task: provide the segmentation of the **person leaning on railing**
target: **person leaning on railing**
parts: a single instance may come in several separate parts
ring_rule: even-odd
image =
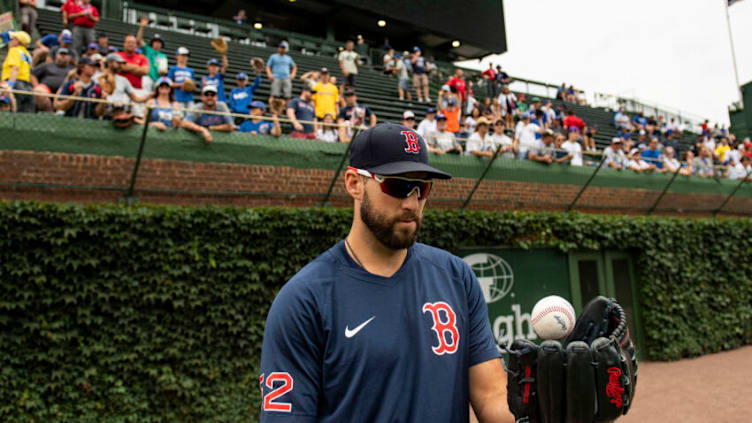
[[[169,128],[175,128],[179,127],[182,116],[179,103],[174,100],[174,89],[172,86],[172,81],[166,77],[162,77],[157,80],[154,85],[155,97],[152,104],[152,108],[150,113],[149,126],[154,127],[161,131],[165,131]]]
[[[229,113],[229,107],[223,102],[217,101],[217,87],[214,85],[207,85],[202,88],[201,102],[197,103],[187,111],[186,117],[181,121],[181,127],[193,132],[199,133],[207,144],[214,141],[210,131],[232,132],[234,128],[232,117],[228,115],[222,115],[207,113],[203,113],[204,111]]]
[[[256,100],[250,104],[250,114],[251,118],[246,120],[239,126],[238,131],[243,133],[247,133],[253,135],[271,135],[277,137],[281,136],[281,127],[277,115],[272,112],[272,121],[260,119],[266,111],[266,107],[263,102]]]
[[[439,112],[436,117],[436,130],[428,133],[425,138],[429,152],[439,155],[448,153],[451,154],[461,154],[463,151],[462,147],[456,139],[454,133],[447,131],[447,117]]]
[[[97,69],[97,64],[88,58],[81,58],[78,63],[77,76],[65,83],[61,89],[60,94],[66,96],[84,97],[92,99],[101,99],[103,95],[101,87],[94,81],[93,77]],[[102,116],[106,110],[106,103],[77,100],[70,98],[56,98],[54,102],[54,107],[56,111],[61,112],[68,117],[73,117],[89,119],[96,119]]]

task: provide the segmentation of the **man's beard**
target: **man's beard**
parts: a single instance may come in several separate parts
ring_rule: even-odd
[[[422,221],[422,217],[410,212],[393,219],[389,219],[376,213],[371,204],[367,193],[364,194],[360,209],[361,219],[379,241],[385,246],[391,249],[396,250],[408,248],[416,242]],[[411,232],[406,232],[405,230],[395,231],[394,227],[396,223],[402,220],[413,220],[416,225],[415,230]]]

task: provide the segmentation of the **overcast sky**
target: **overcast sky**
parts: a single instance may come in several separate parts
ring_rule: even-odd
[[[476,59],[465,65],[485,69],[488,62],[500,63],[510,75],[558,84],[565,81],[581,89],[644,99],[709,118],[713,121],[728,124],[727,106],[738,98],[734,75],[725,10],[725,0],[636,0],[626,1],[604,0],[503,0],[508,52],[502,55],[489,56],[480,65]],[[752,0],[741,0],[729,8],[741,85],[752,80]]]

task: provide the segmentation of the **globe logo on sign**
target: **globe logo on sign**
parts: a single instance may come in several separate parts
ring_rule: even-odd
[[[475,253],[462,258],[471,268],[475,273],[481,287],[486,303],[492,303],[498,301],[505,297],[512,290],[514,277],[511,266],[502,258],[492,254],[484,253]]]

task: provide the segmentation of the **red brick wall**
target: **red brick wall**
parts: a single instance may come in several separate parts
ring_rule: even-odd
[[[167,160],[144,159],[141,163],[134,194],[140,202],[192,205],[215,204],[249,207],[277,205],[292,206],[315,206],[320,202],[333,176],[333,171],[327,170],[219,163],[204,163]],[[135,159],[122,157],[6,150],[0,152],[0,199],[33,199],[47,201],[105,202],[121,201],[128,187]],[[565,210],[580,190],[581,186],[492,180],[484,180],[477,189],[468,208],[491,210]],[[644,214],[658,197],[659,192],[640,189],[608,188],[590,186],[577,202],[577,210],[590,212]],[[708,215],[723,202],[725,195],[668,193],[662,200],[657,214],[692,215]],[[428,203],[435,208],[459,208],[475,183],[474,179],[456,178],[449,182],[438,181]],[[752,215],[752,197],[734,197],[724,209],[724,214]],[[335,185],[330,202],[333,206],[346,207],[352,204],[343,189],[343,182],[340,178]]]

